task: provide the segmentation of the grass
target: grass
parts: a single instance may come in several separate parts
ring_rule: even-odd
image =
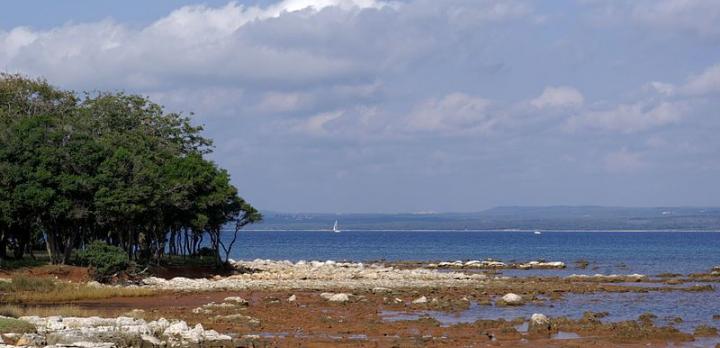
[[[118,297],[134,297],[149,296],[158,293],[152,289],[140,288],[114,287],[97,287],[66,282],[61,282],[50,278],[32,277],[21,275],[15,275],[10,282],[0,282],[0,301],[6,303],[63,303],[74,302],[84,300],[94,300]]]
[[[13,275],[10,282],[0,282],[0,292],[8,292],[12,293],[29,291],[38,292],[49,292],[54,290],[57,288],[57,284],[52,278],[33,277],[17,275]]]
[[[44,306],[32,306],[10,305],[2,305],[0,308],[0,316],[16,318],[24,316],[32,316],[47,317],[51,316],[74,317],[79,317],[102,316],[102,312],[86,309],[74,305]]]
[[[31,324],[24,321],[12,318],[0,318],[0,333],[32,333],[36,331],[35,327]]]

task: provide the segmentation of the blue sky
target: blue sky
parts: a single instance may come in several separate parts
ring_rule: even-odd
[[[475,211],[498,205],[529,205],[586,204],[627,206],[720,205],[720,114],[720,2],[712,0],[557,1],[487,0],[342,0],[182,1],[29,1],[6,1],[0,16],[0,70],[44,77],[55,85],[78,90],[112,89],[147,95],[174,111],[194,112],[216,144],[213,159],[230,171],[243,196],[262,209],[315,212]]]

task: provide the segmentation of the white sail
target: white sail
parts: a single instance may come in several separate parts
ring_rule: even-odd
[[[338,233],[336,232],[340,232],[340,230],[338,228],[338,221],[336,220],[335,222],[332,231]]]

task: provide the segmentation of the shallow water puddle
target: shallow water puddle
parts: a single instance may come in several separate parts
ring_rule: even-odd
[[[581,336],[575,333],[571,332],[568,332],[560,331],[550,337],[552,338],[550,339],[565,340],[577,339],[581,338]]]
[[[608,316],[602,320],[612,322],[628,320],[636,320],[641,314],[650,313],[656,315],[655,323],[660,326],[671,325],[682,331],[690,333],[699,325],[718,327],[720,321],[713,319],[713,315],[720,315],[720,291],[716,290],[712,291],[696,292],[677,291],[665,292],[657,291],[638,293],[631,292],[617,293],[568,294],[562,299],[541,304],[530,303],[522,306],[512,307],[500,307],[489,305],[480,305],[473,302],[467,310],[456,313],[429,310],[409,312],[403,311],[381,311],[381,318],[390,321],[407,320],[416,320],[426,316],[435,319],[445,326],[463,323],[470,323],[480,319],[488,320],[526,318],[535,313],[541,313],[551,317],[567,317],[573,319],[580,319],[584,312],[609,312]],[[683,320],[676,320],[679,316]]]

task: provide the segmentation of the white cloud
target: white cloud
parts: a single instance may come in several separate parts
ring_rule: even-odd
[[[579,91],[571,87],[562,86],[556,87],[549,86],[544,89],[542,94],[536,98],[531,100],[530,104],[535,107],[541,109],[551,107],[580,107],[584,102],[584,97]]]
[[[310,83],[330,79],[347,79],[365,71],[367,67],[365,63],[335,52],[320,52],[310,47],[290,47],[269,42],[257,43],[242,32],[251,24],[299,13],[311,16],[329,8],[335,8],[350,14],[360,11],[381,9],[388,3],[374,0],[324,0],[308,1],[287,0],[267,7],[246,7],[232,2],[223,7],[185,6],[145,27],[137,30],[110,20],[89,23],[69,24],[44,31],[35,31],[20,27],[7,32],[0,31],[0,67],[35,75],[41,75],[52,81],[73,87],[92,86],[140,89],[176,86],[179,81],[210,84],[226,81],[250,83],[260,81],[267,83]]]
[[[221,38],[232,34],[243,26],[254,21],[260,21],[278,17],[286,13],[304,11],[318,12],[326,8],[335,7],[346,10],[369,9],[379,9],[392,4],[381,0],[286,0],[263,8],[255,6],[246,7],[234,1],[229,3],[225,7],[214,8],[203,5],[186,6],[174,11],[168,16],[157,21],[144,30],[149,33],[172,36],[197,42]]]
[[[317,136],[322,135],[327,135],[330,129],[326,128],[329,123],[333,121],[338,119],[343,116],[343,111],[335,111],[333,112],[328,112],[315,115],[306,120],[302,121],[293,128],[295,131],[308,134]]]
[[[656,81],[654,81],[645,85],[644,88],[646,90],[654,93],[658,93],[665,96],[671,96],[675,94],[677,88],[673,84]]]
[[[612,173],[628,173],[637,171],[645,168],[648,164],[643,159],[639,153],[630,152],[625,149],[620,150],[622,151],[618,151],[607,154],[604,158],[604,165],[606,170]]]
[[[491,114],[488,109],[491,104],[489,100],[483,98],[471,96],[461,93],[453,93],[439,99],[434,99],[428,100],[420,104],[416,108],[410,115],[407,121],[407,129],[413,131],[421,131],[446,133],[450,132],[454,133],[469,132],[489,132],[499,120]]]
[[[646,90],[657,93],[665,97],[702,97],[718,93],[720,93],[720,64],[715,64],[705,69],[702,73],[691,75],[683,84],[677,85],[669,83],[654,81],[645,85]]]
[[[38,36],[28,28],[24,27],[17,27],[7,33],[0,32],[0,45],[3,49],[0,53],[0,57],[5,56],[4,59],[16,55],[19,49],[30,44],[36,40]]]
[[[631,133],[646,130],[655,127],[662,126],[678,122],[684,117],[686,107],[684,103],[663,101],[656,104],[641,101],[630,104],[621,104],[608,109],[596,111],[587,111],[572,117],[566,123],[566,129],[572,131],[583,129],[590,129]]]
[[[264,112],[286,112],[295,111],[306,106],[312,102],[312,97],[304,93],[292,92],[288,93],[276,92],[267,92],[262,98],[257,107],[258,110]]]
[[[385,203],[403,208],[417,188],[429,186],[421,178],[429,171],[453,176],[457,188],[451,199],[441,197],[451,190],[440,192],[442,207],[480,206],[489,188],[501,199],[539,199],[540,187],[552,187],[561,177],[581,188],[591,187],[581,169],[602,167],[615,173],[682,162],[691,168],[702,159],[716,158],[720,144],[714,137],[720,126],[717,115],[720,67],[703,68],[708,60],[718,62],[713,10],[697,10],[715,3],[699,0],[695,3],[663,0],[593,1],[598,8],[610,3],[617,11],[607,13],[616,20],[602,27],[586,25],[587,7],[526,0],[270,0],[253,7],[234,2],[217,7],[203,5],[182,7],[146,25],[132,25],[116,19],[87,23],[74,22],[48,29],[21,27],[0,32],[0,68],[48,78],[51,83],[75,89],[121,89],[146,95],[174,110],[196,111],[195,121],[207,125],[207,135],[217,140],[216,160],[243,182],[252,182],[248,198],[302,208],[323,189],[316,185],[318,176],[349,168],[346,178],[355,184],[332,188],[332,196],[367,196],[367,187],[378,187],[378,193],[398,192]],[[331,201],[317,195],[312,209],[335,208]],[[669,150],[673,145],[687,143],[703,151]],[[514,183],[507,173],[518,173],[525,178]],[[669,145],[661,147],[649,138],[664,139]],[[563,125],[580,136],[564,133]],[[296,186],[279,189],[278,183]],[[656,12],[638,13],[642,7]],[[366,201],[364,209],[376,208]],[[579,202],[587,197],[577,192]],[[426,171],[429,158],[434,165]]]
[[[692,77],[688,80],[686,84],[681,87],[681,91],[686,94],[695,95],[700,95],[711,94],[720,92],[720,64],[717,64],[710,67],[700,74]]]

